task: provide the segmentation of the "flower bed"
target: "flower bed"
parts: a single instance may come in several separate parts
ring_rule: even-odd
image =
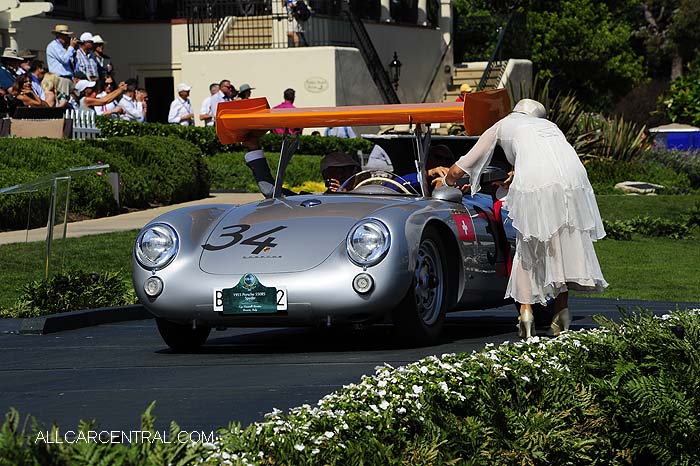
[[[378,366],[376,373],[323,398],[315,407],[304,405],[285,414],[275,409],[266,420],[243,429],[235,425],[221,431],[216,442],[183,446],[157,446],[89,445],[92,458],[100,447],[114,461],[123,458],[125,464],[151,464],[157,457],[173,464],[192,461],[199,464],[372,465],[407,464],[431,465],[446,464],[495,465],[506,464],[545,465],[699,464],[700,456],[700,310],[674,312],[659,318],[646,313],[625,316],[621,325],[599,318],[600,329],[570,332],[555,339],[536,339],[494,346],[488,343],[482,352],[430,357],[404,367]],[[36,445],[31,436],[11,429],[7,421],[0,434],[0,458],[7,457],[19,445],[43,458],[87,458],[80,455],[81,444]],[[87,460],[73,461],[69,464],[87,464]]]

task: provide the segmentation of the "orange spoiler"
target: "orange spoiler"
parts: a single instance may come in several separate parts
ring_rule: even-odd
[[[216,130],[221,143],[230,144],[244,141],[250,132],[279,128],[330,127],[341,126],[369,126],[393,124],[444,123],[463,123],[468,135],[479,135],[511,110],[509,95],[505,89],[498,89],[467,94],[465,102],[372,105],[335,107],[318,107],[271,109],[265,97],[219,103],[217,107],[216,120]]]

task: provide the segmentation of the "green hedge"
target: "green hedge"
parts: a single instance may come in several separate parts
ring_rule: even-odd
[[[204,155],[211,155],[223,152],[236,152],[245,150],[241,144],[224,145],[219,142],[214,127],[195,127],[170,124],[150,123],[146,124],[130,122],[117,119],[103,117],[98,119],[97,125],[100,129],[102,137],[141,136],[151,135],[160,136],[173,136],[185,140],[198,146]],[[311,155],[323,155],[335,151],[344,151],[354,153],[358,150],[365,152],[370,152],[374,144],[364,139],[348,139],[333,137],[309,136],[301,136],[300,141],[299,153]],[[268,133],[260,138],[260,147],[267,152],[280,152],[283,136],[276,134]]]
[[[220,153],[204,159],[211,173],[211,189],[217,191],[228,191],[255,192],[259,191],[250,169],[245,165],[244,152],[229,152],[227,153]],[[296,155],[292,159],[285,172],[285,185],[291,187],[300,186],[306,181],[322,181],[320,170],[320,163],[321,157],[312,155]],[[274,177],[275,177],[279,160],[279,155],[269,152],[266,156]]]
[[[601,158],[592,158],[584,162],[589,178],[594,189],[597,194],[613,194],[622,192],[614,189],[615,184],[624,181],[641,181],[659,184],[665,186],[664,194],[683,194],[691,191],[692,187],[688,174],[660,161],[642,159],[631,161],[619,161]]]
[[[144,136],[140,137],[117,137],[106,140],[91,140],[87,141],[9,138],[0,140],[0,188],[28,182],[40,177],[69,168],[104,163],[110,164],[110,170],[121,174],[120,204],[122,208],[143,208],[155,204],[169,204],[207,197],[209,190],[209,172],[199,149],[186,141],[173,137]],[[71,182],[70,216],[93,218],[116,214],[119,210],[106,174],[92,172],[74,177]],[[49,201],[49,188],[30,194],[11,194],[0,196],[0,230],[13,230],[46,225]]]

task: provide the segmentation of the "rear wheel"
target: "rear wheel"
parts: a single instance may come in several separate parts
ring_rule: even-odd
[[[393,318],[398,334],[404,339],[416,344],[428,344],[433,342],[439,337],[444,323],[447,297],[446,266],[444,249],[441,238],[435,230],[429,228],[423,233],[417,253],[416,264],[412,284],[406,294],[393,313]]]
[[[160,318],[156,318],[156,320],[159,332],[164,341],[169,347],[178,352],[190,352],[198,350],[206,341],[211,331],[211,327],[199,326],[194,330],[191,324],[181,324]]]

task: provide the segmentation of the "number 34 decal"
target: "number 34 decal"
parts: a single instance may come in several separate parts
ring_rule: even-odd
[[[243,234],[252,226],[245,224],[227,226],[223,228],[224,232],[219,235],[220,239],[231,238],[227,243],[219,245],[215,245],[208,242],[202,246],[205,250],[212,251],[221,250],[230,247],[239,243],[243,245],[256,246],[251,254],[258,254],[266,249],[275,247],[278,243],[274,243],[275,237],[268,235],[287,228],[286,226],[279,226],[252,236],[246,238]]]

